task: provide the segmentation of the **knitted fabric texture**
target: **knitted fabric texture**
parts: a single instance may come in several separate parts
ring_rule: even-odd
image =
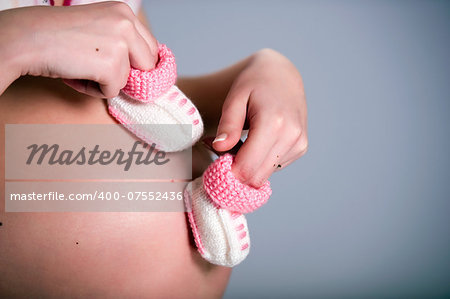
[[[272,192],[269,181],[259,188],[254,188],[242,183],[235,177],[231,171],[231,166],[235,157],[229,154],[225,154],[212,163],[203,174],[203,186],[206,192],[214,203],[220,207],[234,212],[247,213],[254,211],[266,203]]]
[[[176,79],[176,66],[172,52],[164,45],[160,45],[160,59],[155,69],[148,72],[144,72],[133,69],[130,73],[127,85],[116,98],[108,99],[108,109],[110,114],[139,138],[149,144],[155,143],[157,149],[168,152],[174,152],[183,150],[195,144],[203,133],[203,123],[199,112],[194,105],[174,83]],[[166,124],[176,126],[162,126]]]
[[[203,125],[200,114],[195,107],[178,88],[174,85],[168,91],[157,98],[154,102],[148,103],[139,102],[122,92],[116,97],[112,99],[108,99],[108,107],[109,113],[139,138],[149,144],[155,143],[157,149],[168,152],[174,152],[183,150],[193,145],[200,138],[203,133]]]
[[[159,44],[159,60],[156,67],[149,71],[143,71],[132,68],[129,75],[126,86],[121,90],[125,93],[136,100],[146,103],[150,102],[164,93],[172,86],[175,84],[177,75],[175,58],[171,50],[164,44]]]
[[[203,188],[202,176],[188,184],[184,192],[184,197],[186,206],[188,213],[188,217],[197,248],[202,257],[211,263],[218,265],[230,267],[235,266],[245,259],[249,253],[250,247],[250,240],[247,222],[243,214],[233,212],[217,207],[211,200]]]

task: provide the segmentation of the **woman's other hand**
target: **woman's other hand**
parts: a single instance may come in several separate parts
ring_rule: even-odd
[[[240,141],[242,129],[248,127],[249,131],[248,137],[237,152],[233,166],[232,171],[242,182],[259,188],[275,170],[285,167],[306,153],[308,145],[307,130],[307,112],[305,95],[301,76],[293,64],[285,57],[274,50],[264,49],[253,55],[246,66],[234,80],[222,108],[222,114],[218,128],[216,138],[212,145],[216,151],[223,152],[231,149]]]

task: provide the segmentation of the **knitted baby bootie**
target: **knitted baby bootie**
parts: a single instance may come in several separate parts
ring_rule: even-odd
[[[259,188],[252,188],[252,187],[242,183],[235,177],[231,171],[231,167],[235,157],[230,154],[225,154],[218,159],[207,168],[203,175],[203,187],[213,202],[220,207],[234,212],[243,213],[248,213],[257,209],[267,202],[271,194],[270,182],[266,181],[264,185]]]
[[[184,194],[188,217],[197,248],[202,257],[213,264],[230,267],[237,265],[247,257],[250,249],[250,241],[248,228],[246,219],[243,214],[232,212],[218,207],[212,202],[202,186],[203,185],[202,176],[187,184]]]
[[[270,183],[266,182],[262,187],[256,189],[239,182],[231,172],[231,165],[234,159],[232,155],[226,153],[211,164],[202,176],[187,185],[184,195],[189,220],[197,248],[202,257],[211,263],[223,266],[232,267],[238,264],[246,258],[250,249],[250,238],[246,218],[242,213],[254,211],[267,201],[271,194]]]
[[[165,45],[159,44],[159,60],[155,68],[149,71],[131,70],[127,83],[118,96],[108,100],[108,111],[114,117],[130,131],[145,142],[149,144],[155,143],[157,149],[168,152],[180,151],[189,147],[196,143],[203,133],[203,124],[200,114],[192,102],[174,85],[176,80],[176,67],[174,55]],[[173,126],[155,126],[160,124]]]

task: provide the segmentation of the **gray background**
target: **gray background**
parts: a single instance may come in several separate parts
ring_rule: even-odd
[[[309,107],[310,148],[307,155],[271,179],[274,192],[268,204],[248,217],[252,240],[252,249],[248,259],[235,269],[225,297],[301,297],[305,298],[366,297],[450,297],[450,161],[449,157],[450,67],[449,52],[450,2],[436,1],[161,1],[145,1],[145,8],[157,39],[168,44],[176,54],[180,74],[201,74],[222,68],[264,47],[275,48],[292,60],[302,73]]]

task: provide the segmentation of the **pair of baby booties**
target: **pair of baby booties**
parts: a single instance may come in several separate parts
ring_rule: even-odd
[[[202,257],[211,263],[222,266],[233,267],[245,259],[250,249],[250,241],[248,227],[244,213],[250,213],[265,203],[271,195],[271,189],[268,181],[261,187],[256,189],[242,183],[234,177],[231,171],[231,167],[234,157],[228,153],[217,158],[200,177],[187,184],[184,193],[184,199],[190,224],[197,248]],[[190,147],[197,142],[203,133],[203,125],[201,117],[195,106],[175,85],[177,73],[174,55],[164,44],[159,44],[159,60],[155,68],[150,71],[131,70],[127,83],[118,96],[108,100],[108,109],[110,114],[140,139],[149,144],[155,143],[157,149],[168,152],[176,152]],[[175,131],[171,129],[169,134],[161,130],[161,126],[139,126],[142,124],[177,124]]]

